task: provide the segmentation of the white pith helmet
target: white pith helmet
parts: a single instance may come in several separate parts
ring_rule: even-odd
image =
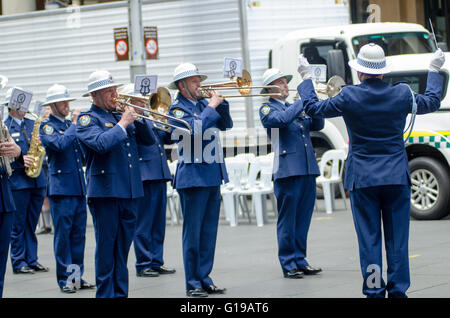
[[[171,83],[168,86],[169,89],[177,89],[176,82],[185,78],[193,76],[198,76],[200,77],[200,81],[204,81],[207,77],[206,75],[202,74],[199,73],[198,69],[194,64],[190,63],[182,63],[177,66],[174,71],[173,75],[173,79]]]
[[[115,83],[115,82],[112,76],[108,71],[104,70],[96,70],[89,76],[88,83],[88,92],[82,95],[83,97],[87,97],[93,92],[107,88],[120,86],[120,84]]]
[[[348,62],[349,66],[359,72],[366,74],[376,75],[385,74],[390,72],[390,68],[387,64],[384,51],[380,46],[374,43],[368,43],[360,48],[357,58]]]
[[[264,72],[263,77],[263,86],[265,86],[269,85],[274,81],[282,77],[285,77],[288,84],[290,82],[293,76],[291,75],[286,75],[278,69],[276,68],[269,68]],[[260,92],[262,94],[267,93],[267,89],[263,88]]]
[[[67,89],[64,85],[57,84],[53,84],[47,91],[46,98],[42,106],[46,106],[50,104],[65,101],[71,101],[76,100],[75,98],[71,98],[69,93]]]
[[[7,106],[9,104],[11,97],[12,92],[14,88],[16,88],[22,90],[23,90],[23,88],[16,86],[14,87],[12,87],[8,89],[6,93],[5,98],[1,104],[1,105],[5,105]]]

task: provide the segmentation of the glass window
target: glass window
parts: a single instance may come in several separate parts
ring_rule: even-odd
[[[422,71],[395,72],[388,73],[383,75],[383,81],[393,84],[400,82],[406,82],[411,88],[415,93],[422,94],[425,92],[426,88],[428,72],[426,69]],[[449,76],[446,71],[441,71],[440,74],[444,76],[444,80],[443,84],[441,100],[443,99],[446,94]]]
[[[405,54],[417,54],[434,52],[436,48],[432,36],[424,32],[404,32],[402,33],[375,34],[359,36],[352,39],[352,42],[355,52],[359,52],[360,47],[368,43],[375,43],[379,45],[384,49],[386,56]]]
[[[327,64],[328,52],[330,50],[334,49],[334,44],[326,43],[324,44],[316,43],[313,45],[310,44],[302,45],[300,50],[301,52],[307,59],[310,64]]]

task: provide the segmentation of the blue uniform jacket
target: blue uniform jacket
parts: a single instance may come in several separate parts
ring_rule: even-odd
[[[51,114],[48,120],[42,121],[40,129],[40,135],[41,141],[46,150],[48,161],[48,177],[49,183],[47,191],[49,196],[57,195],[72,196],[84,196],[86,193],[85,181],[83,169],[83,154],[79,143],[76,137],[76,125],[71,123],[69,120],[61,121]]]
[[[391,85],[378,79],[368,79],[358,85],[344,86],[340,94],[334,97],[318,102],[311,80],[303,81],[298,87],[298,91],[303,101],[306,113],[312,116],[319,116],[330,117],[343,116],[348,131],[350,147],[346,164],[345,183],[345,189],[351,189],[387,185],[410,185],[410,175],[406,151],[404,146],[403,133],[407,116],[412,110],[412,96],[408,86],[404,84]],[[423,114],[435,111],[440,107],[440,100],[443,80],[442,76],[435,72],[429,72],[425,94],[415,94],[417,105],[417,114]]]
[[[226,100],[215,109],[208,106],[208,101],[204,99],[199,100],[195,105],[190,101],[180,94],[171,106],[169,113],[170,115],[187,121],[194,131],[191,136],[183,135],[178,137],[176,128],[172,134],[172,139],[178,140],[178,162],[176,174],[174,180],[174,185],[176,189],[195,187],[199,187],[218,186],[222,184],[222,180],[228,183],[228,178],[224,161],[222,147],[220,141],[219,130],[224,130],[228,128],[232,128],[233,124],[229,111],[229,105]],[[169,121],[174,125],[184,127],[183,125],[173,120]]]
[[[150,145],[155,141],[153,135],[146,124],[137,120],[126,128],[127,134],[117,124],[121,117],[121,114],[108,112],[93,104],[89,111],[81,113],[78,119],[76,129],[76,135],[80,142],[86,156],[86,171],[87,193],[87,198],[105,198],[110,197],[114,198],[131,199],[143,196],[143,190],[139,167],[138,153],[136,139],[142,143]]]
[[[154,127],[153,122],[148,120],[145,121],[153,133],[155,138],[155,143],[151,145],[146,145],[138,142],[138,148],[140,167],[142,181],[153,180],[172,180],[172,176],[168,167],[167,158],[164,147],[164,143],[172,143],[170,137],[170,133],[165,132]]]
[[[319,169],[310,137],[310,131],[316,131],[321,130],[324,126],[324,119],[320,117],[311,118],[303,112],[303,105],[301,100],[297,100],[293,105],[281,103],[271,98],[268,103],[264,103],[260,109],[260,118],[263,125],[267,130],[268,135],[272,142],[272,147],[275,153],[274,166],[274,179],[284,178],[293,176],[312,175],[320,175]],[[272,128],[278,129],[273,131],[276,135],[272,135]]]
[[[25,167],[23,163],[17,160],[15,160],[11,165],[13,172],[10,178],[11,186],[11,190],[20,190],[37,188],[46,187],[47,181],[45,178],[43,170],[42,170],[40,175],[36,178],[31,178],[26,175],[25,171]],[[29,149],[29,145],[27,139],[22,131],[22,129],[11,116],[7,116],[9,117],[5,120],[5,124],[8,128],[11,136],[18,146],[19,145],[22,151],[22,154],[26,155]],[[24,118],[22,124],[24,124],[25,131],[30,142],[34,125],[34,121],[26,118]]]

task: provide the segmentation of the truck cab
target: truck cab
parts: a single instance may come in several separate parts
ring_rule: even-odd
[[[359,84],[358,73],[348,66],[348,61],[355,59],[360,47],[371,42],[380,45],[385,51],[387,62],[392,68],[392,72],[384,75],[384,80],[393,83],[401,81],[407,82],[416,93],[423,93],[425,89],[429,63],[432,55],[436,48],[432,35],[421,25],[409,23],[365,23],[294,31],[279,39],[275,44],[269,55],[269,67],[276,67],[286,74],[292,74],[293,78],[289,85],[292,90],[302,81],[297,71],[299,54],[303,54],[311,64],[325,64],[327,68],[326,80],[335,75],[342,77],[347,85]],[[450,64],[450,54],[446,54],[446,62],[440,73],[445,77],[440,111],[430,114],[417,116],[413,130],[405,145],[410,164],[412,184],[411,203],[411,215],[417,219],[441,219],[450,213],[450,98],[447,94]],[[326,119],[324,130],[310,135],[319,161],[323,152],[329,149],[343,149],[348,151],[348,136],[345,124],[341,117]],[[315,83],[317,88],[325,87],[327,83]],[[318,93],[319,98],[328,98]],[[290,96],[291,101],[297,97]]]

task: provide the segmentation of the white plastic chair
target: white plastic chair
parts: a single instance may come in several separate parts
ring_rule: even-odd
[[[242,186],[238,193],[238,197],[244,197],[248,195],[251,196],[252,201],[251,210],[256,216],[257,226],[261,227],[267,218],[266,216],[267,212],[265,206],[265,195],[269,194],[273,194],[273,184],[272,180],[273,166],[273,155],[257,156],[254,161],[250,165],[248,180],[246,184]],[[258,182],[257,177],[260,173],[260,179]],[[251,223],[250,215],[249,213],[249,220]]]
[[[240,189],[242,180],[248,173],[248,161],[240,158],[233,157],[229,158],[225,158],[225,163],[227,171],[229,182],[226,184],[221,186],[221,190],[222,200],[224,206],[224,210],[226,219],[230,222],[230,226],[236,226],[238,222],[239,204],[237,198],[237,194]]]
[[[322,156],[319,167],[321,175],[316,178],[316,183],[322,185],[323,189],[323,193],[325,204],[326,213],[331,214],[335,210],[334,189],[334,185],[338,184],[340,191],[342,197],[344,201],[345,207],[347,209],[346,197],[342,180],[342,176],[344,167],[344,162],[346,158],[346,154],[344,150],[340,149],[327,150]],[[329,178],[324,176],[326,166],[328,162],[331,162],[331,174]]]
[[[179,224],[179,222],[182,218],[181,209],[181,205],[179,199],[179,195],[175,188],[174,190],[169,180],[169,182],[167,182],[167,207],[169,210],[171,217],[171,221],[172,225],[177,224]],[[168,167],[173,178],[175,175],[177,164],[178,161],[176,160],[172,162],[168,160]]]

